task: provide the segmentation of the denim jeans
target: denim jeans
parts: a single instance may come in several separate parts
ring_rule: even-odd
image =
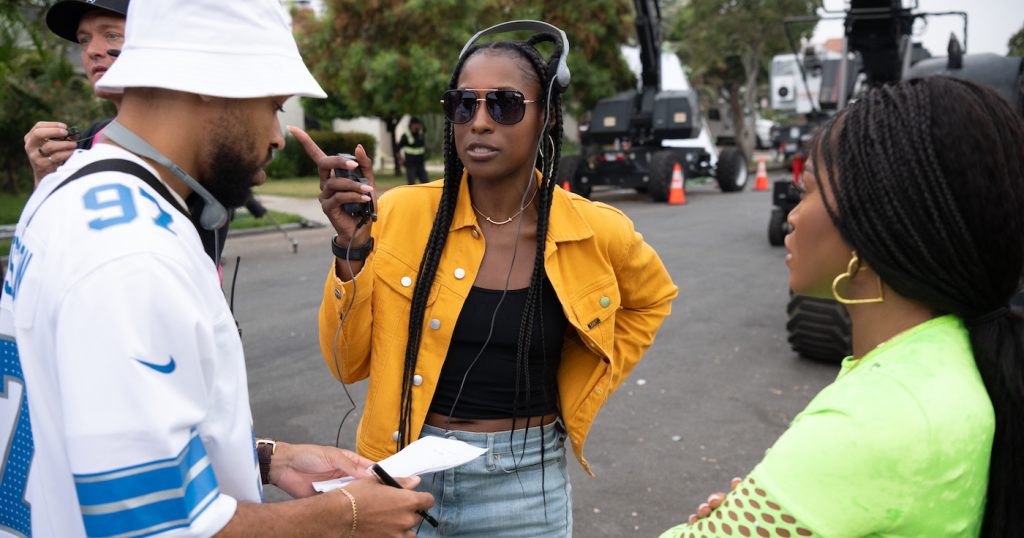
[[[454,438],[482,448],[487,448],[487,452],[471,462],[447,471],[424,475],[418,490],[432,493],[436,504],[429,511],[441,524],[437,529],[423,522],[417,531],[419,536],[530,537],[559,537],[572,535],[572,514],[571,491],[566,465],[565,428],[560,418],[541,428],[521,429],[510,432],[481,433],[445,430],[424,424],[421,435]],[[543,462],[541,455],[542,441],[544,449]]]

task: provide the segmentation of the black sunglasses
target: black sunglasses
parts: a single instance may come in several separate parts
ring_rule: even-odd
[[[521,121],[524,117],[527,103],[535,103],[537,100],[527,100],[522,93],[516,90],[488,89],[484,98],[478,98],[477,92],[485,90],[465,89],[461,90],[453,89],[445,92],[441,101],[446,119],[454,124],[464,124],[468,122],[475,116],[479,102],[484,101],[489,114],[495,122],[505,125],[512,125]]]

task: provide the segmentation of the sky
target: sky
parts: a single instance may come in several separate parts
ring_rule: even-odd
[[[987,52],[1004,55],[1008,52],[1007,44],[1010,37],[1024,25],[1024,0],[917,0],[917,12],[965,11],[968,15],[967,53],[978,53]],[[950,32],[955,33],[963,45],[963,22],[960,16],[928,17],[926,28],[919,21],[915,28],[915,41],[921,41],[934,56],[945,56]],[[812,41],[821,42],[832,37],[842,37],[843,25],[841,21],[819,21]],[[823,0],[826,8],[836,11],[843,9],[847,3],[843,0]],[[904,5],[910,7],[915,0],[904,0]]]

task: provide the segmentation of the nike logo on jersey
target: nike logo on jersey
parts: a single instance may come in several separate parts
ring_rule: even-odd
[[[176,368],[176,364],[173,356],[171,356],[169,362],[165,364],[158,364],[144,361],[140,359],[134,359],[138,362],[160,373],[165,374],[169,374],[173,372]]]

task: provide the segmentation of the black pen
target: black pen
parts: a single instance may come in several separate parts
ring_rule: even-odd
[[[376,463],[370,468],[384,484],[397,488],[403,489],[401,485],[390,476],[380,465]],[[436,528],[439,524],[437,520],[424,510],[417,510],[417,514],[421,516],[425,520],[432,526]]]

